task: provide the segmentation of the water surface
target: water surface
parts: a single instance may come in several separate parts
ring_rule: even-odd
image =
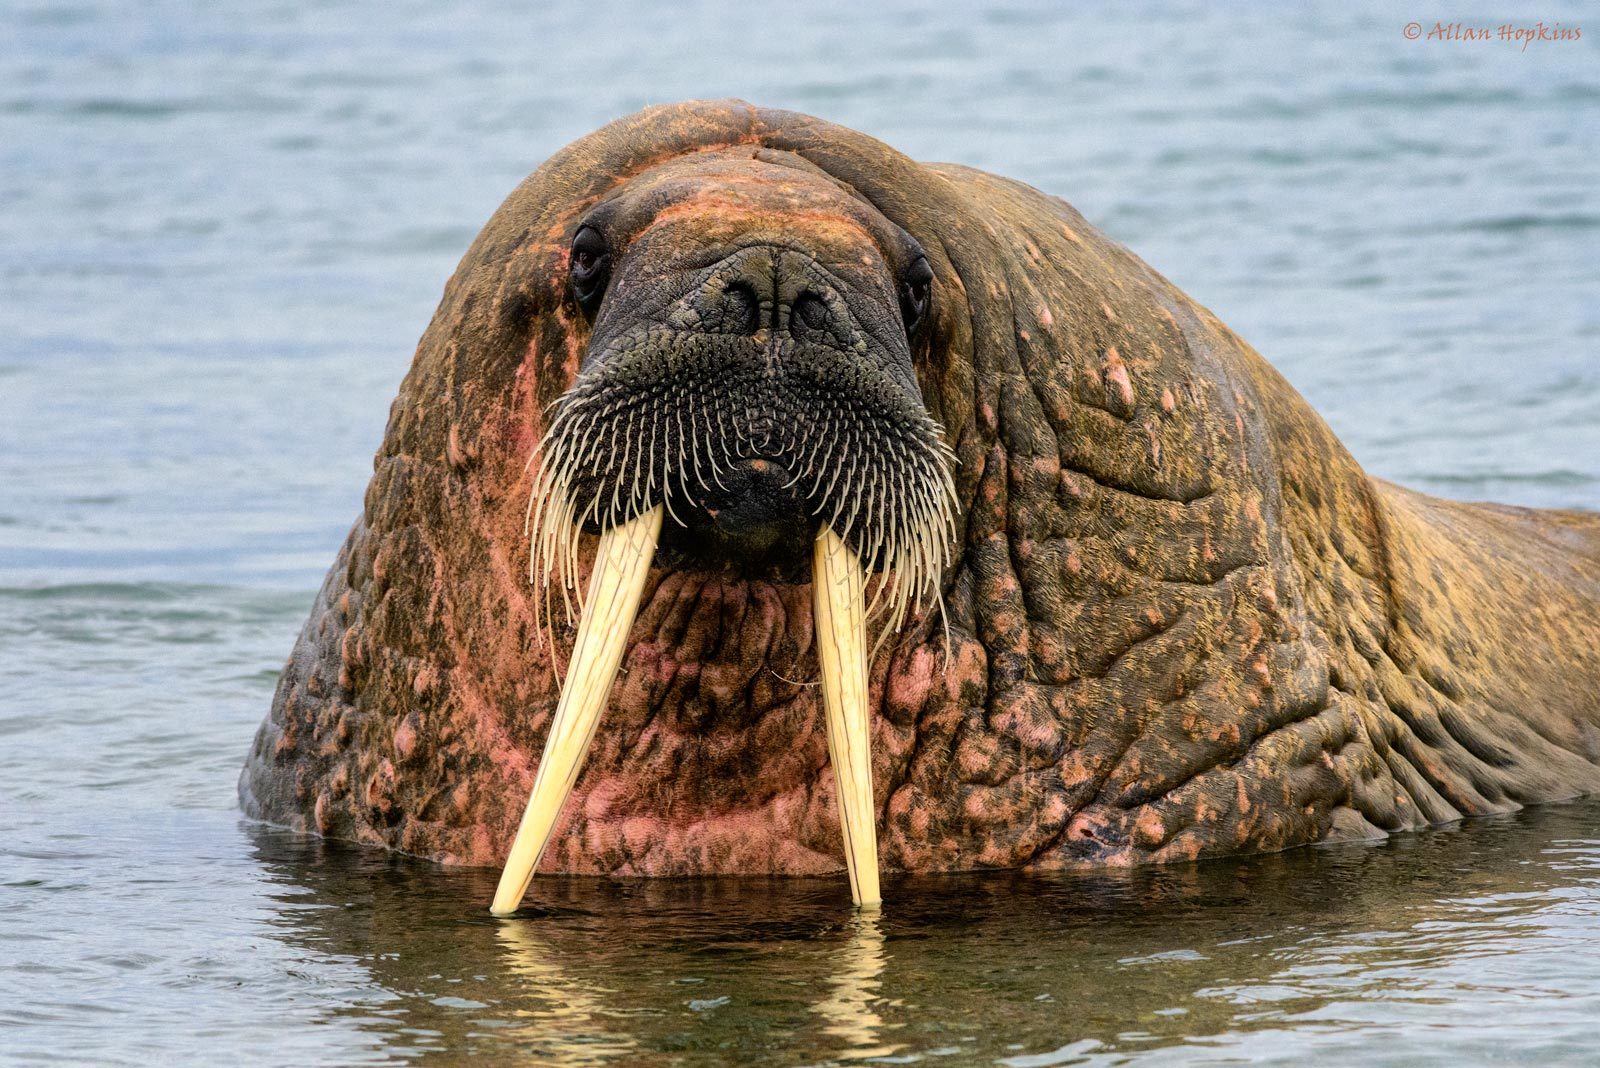
[[[527,915],[502,925],[483,915],[494,873],[455,871],[252,827],[236,814],[235,775],[313,594],[358,508],[390,400],[453,264],[506,191],[562,143],[647,102],[722,94],[799,108],[875,133],[915,156],[986,166],[1060,194],[1211,308],[1284,370],[1372,472],[1447,496],[1596,509],[1600,485],[1600,24],[1580,44],[1516,47],[1406,42],[1393,5],[1326,5],[1320,11],[1136,2],[1092,15],[1058,2],[917,10],[825,0],[765,16],[744,4],[312,4],[22,0],[0,11],[0,590],[0,1058],[25,1063],[449,1064],[483,1052],[507,1063],[818,1063],[869,1060],[951,1064],[1594,1063],[1600,1050],[1600,805],[1553,807],[1395,840],[1124,876],[891,880],[881,919],[854,919],[842,880],[623,884],[541,879]],[[1536,17],[1582,26],[1582,7],[1554,3]]]

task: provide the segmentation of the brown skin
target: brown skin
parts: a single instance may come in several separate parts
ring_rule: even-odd
[[[818,247],[871,241],[887,260],[896,229],[918,241],[935,273],[932,321],[911,352],[921,397],[957,456],[958,553],[943,582],[950,636],[925,616],[876,656],[872,672],[874,771],[883,867],[908,870],[1137,864],[1277,849],[1330,838],[1371,836],[1600,790],[1600,520],[1585,514],[1442,502],[1368,477],[1288,383],[1226,327],[1056,198],[965,167],[917,164],[866,136],[801,115],[724,102],[658,107],[615,123],[563,150],[516,190],[485,227],[451,280],[393,408],[363,512],[317,598],[240,781],[245,811],[263,819],[458,863],[498,865],[520,817],[559,690],[550,649],[537,641],[523,522],[546,411],[576,376],[591,330],[567,285],[568,249],[579,221],[601,200],[671,185],[661,216],[636,196],[641,234],[670,220],[681,245],[749,219],[803,237],[810,223],[774,190],[844,191],[816,225]],[[805,584],[660,567],[653,571],[608,712],[541,870],[623,874],[822,873],[842,868]],[[739,214],[709,194],[755,190]],[[572,632],[557,626],[557,659],[564,665]]]

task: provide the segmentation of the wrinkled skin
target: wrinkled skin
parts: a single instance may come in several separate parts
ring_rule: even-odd
[[[916,387],[956,458],[956,556],[942,579],[949,638],[934,614],[918,617],[878,654],[872,666],[873,766],[884,868],[913,870],[1137,864],[1266,850],[1337,837],[1368,837],[1597,790],[1600,776],[1600,521],[1586,514],[1443,502],[1368,477],[1293,389],[1236,335],[1059,200],[973,169],[915,163],[870,138],[805,116],[730,103],[698,103],[649,109],[574,143],[533,174],[492,217],[451,280],[394,405],[364,509],[316,600],[240,781],[246,812],[293,827],[465,864],[499,864],[527,797],[572,636],[557,620],[554,655],[536,636],[524,516],[534,479],[527,461],[588,352],[591,325],[568,285],[569,243],[587,211],[639,183],[693,182],[700,167],[754,183],[826,181],[856,198],[864,231],[910,235],[934,272],[932,318],[911,354]],[[833,872],[843,867],[819,701],[807,582],[664,565],[653,570],[608,711],[541,870],[634,875]],[[683,253],[732,217],[705,211],[680,217],[671,247]],[[770,215],[766,222],[804,235],[803,219]]]

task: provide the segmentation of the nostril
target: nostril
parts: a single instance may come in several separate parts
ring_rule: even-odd
[[[806,292],[799,296],[793,306],[793,314],[810,330],[822,330],[828,319],[828,310],[824,301],[814,293]]]
[[[749,283],[741,281],[729,282],[726,288],[726,323],[729,330],[746,335],[753,335],[759,330],[760,303],[753,288]]]

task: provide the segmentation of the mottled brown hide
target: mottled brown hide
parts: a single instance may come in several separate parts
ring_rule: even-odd
[[[583,212],[627,183],[690,184],[711,173],[823,175],[922,244],[935,271],[933,324],[914,354],[923,399],[957,456],[958,542],[944,585],[949,640],[936,615],[919,618],[873,662],[874,772],[884,866],[913,870],[1138,863],[1267,850],[1339,836],[1371,836],[1600,788],[1600,522],[1587,515],[1441,502],[1367,477],[1293,389],[1226,327],[1057,199],[969,168],[917,164],[870,138],[805,116],[728,102],[652,108],[567,147],[511,194],[461,261],[396,399],[363,510],[315,604],[245,768],[241,791],[247,813],[301,829],[472,865],[500,862],[528,793],[572,634],[558,625],[554,652],[536,636],[524,521],[546,409],[574,380],[590,331],[566,286],[567,249]],[[842,868],[806,586],[660,568],[652,574],[606,719],[542,869],[622,874],[821,873]]]

